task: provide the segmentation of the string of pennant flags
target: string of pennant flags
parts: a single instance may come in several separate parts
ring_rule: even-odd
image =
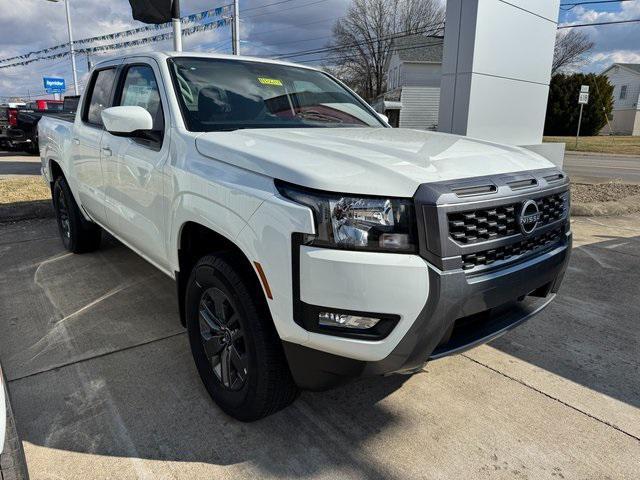
[[[35,61],[65,57],[70,52],[61,52],[50,55],[47,54],[68,46],[69,42],[11,57],[0,59],[0,68],[7,68],[13,66],[17,66],[26,65]],[[148,25],[124,31],[82,39],[74,40],[73,45],[81,46],[90,43],[108,40],[113,40],[136,35],[145,32],[165,29],[171,27],[171,22],[161,24],[157,24]],[[197,22],[211,18],[215,18],[232,12],[233,8],[233,4],[229,4],[220,7],[181,17],[181,23],[192,23]],[[76,53],[91,53],[91,48],[84,48],[82,49],[76,49]],[[210,25],[219,23],[220,19],[219,21],[206,24],[208,30],[221,27],[210,27]],[[167,33],[148,38],[161,37],[167,35],[172,39],[173,33]],[[190,28],[183,30],[183,36],[187,36],[197,32],[186,33]],[[22,60],[18,62],[8,65],[1,65],[4,63],[13,61],[15,60]],[[138,44],[141,45],[148,42]]]
[[[118,43],[85,48],[76,50],[76,54],[90,54],[99,52],[129,48],[148,44],[173,39],[173,32],[168,32],[162,34]],[[231,24],[231,17],[226,17],[206,24],[193,26],[182,30],[182,36],[186,37],[197,33],[222,28]],[[18,66],[27,65],[34,62],[44,60],[56,59],[68,56],[70,51],[64,51],[52,55],[42,56],[6,65],[0,65],[0,69]]]

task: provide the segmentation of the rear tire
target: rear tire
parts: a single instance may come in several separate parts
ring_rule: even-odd
[[[87,221],[83,216],[64,177],[60,176],[54,181],[53,194],[53,203],[60,234],[64,245],[67,250],[73,253],[84,253],[94,251],[99,247],[101,240],[101,228],[94,223]]]
[[[225,413],[241,421],[254,421],[276,412],[292,403],[298,395],[298,389],[293,380],[278,336],[269,313],[260,285],[246,273],[235,268],[231,265],[242,265],[242,260],[229,255],[221,256],[208,255],[202,258],[193,269],[186,287],[185,305],[187,329],[192,352],[199,374],[209,394]]]

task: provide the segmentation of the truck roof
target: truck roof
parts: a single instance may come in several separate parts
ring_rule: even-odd
[[[317,68],[310,66],[289,62],[261,57],[257,57],[216,53],[188,52],[160,51],[162,52],[143,52],[136,54],[131,54],[115,57],[96,64],[96,67],[116,59],[121,59],[145,57],[153,58],[159,61],[163,61],[169,58],[188,57],[219,59],[245,61],[260,63],[265,63],[292,66],[313,70],[318,70]]]

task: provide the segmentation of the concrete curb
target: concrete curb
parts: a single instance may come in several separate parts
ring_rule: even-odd
[[[571,209],[571,216],[619,216],[631,213],[640,212],[640,195],[635,195],[617,201],[605,202],[590,202],[578,203],[572,202]]]
[[[603,152],[593,152],[573,151],[565,150],[565,155],[576,156],[595,156],[604,157],[602,156],[608,157],[631,158],[636,158],[640,160],[640,155],[628,154],[605,153]]]
[[[0,204],[0,224],[4,223],[43,218],[50,218],[54,217],[54,211],[50,200],[38,200],[40,201],[21,202],[6,204]]]

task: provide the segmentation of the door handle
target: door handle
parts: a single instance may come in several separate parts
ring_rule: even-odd
[[[112,156],[112,151],[110,147],[103,147],[102,150],[103,154],[108,157]]]
[[[73,138],[72,140],[75,145],[80,145],[80,140],[77,138]]]

